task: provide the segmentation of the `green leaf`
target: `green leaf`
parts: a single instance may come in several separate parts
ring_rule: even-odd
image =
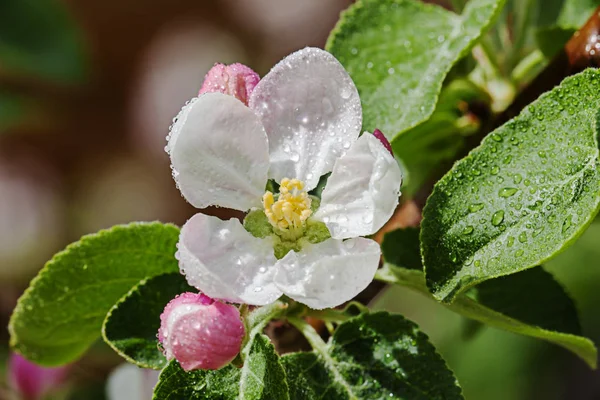
[[[10,321],[11,346],[30,360],[42,365],[53,366],[75,361],[99,336],[103,321],[115,303],[142,279],[165,273],[178,271],[178,264],[174,256],[180,230],[175,225],[156,223],[133,223],[128,225],[118,226],[84,237],[53,257],[32,281],[30,286],[19,300]]]
[[[21,96],[5,90],[0,90],[0,135],[4,131],[24,121],[27,115],[28,107],[26,100]]]
[[[582,336],[576,308],[574,302],[552,275],[539,266],[519,273],[483,282],[465,293],[457,296],[453,303],[444,305],[451,310],[471,319],[508,331],[548,341],[564,347],[578,355],[594,369],[597,361],[597,351],[592,341]],[[386,263],[384,268],[378,275],[388,282],[407,287],[428,297],[432,297],[426,286],[419,251],[419,231],[416,227],[393,231],[385,235],[382,245],[382,251]]]
[[[558,26],[565,27],[571,27],[576,29],[582,26],[588,19],[600,4],[600,0],[565,0],[559,16],[558,17]]]
[[[168,302],[180,294],[186,292],[198,292],[195,288],[188,285],[184,276],[179,273],[170,273],[143,280],[121,299],[110,311],[106,317],[102,329],[102,335],[106,343],[110,345],[115,351],[129,361],[143,368],[162,369],[166,364],[166,359],[158,347],[157,333],[160,327],[160,316]]]
[[[463,114],[460,105],[472,102],[489,102],[489,98],[471,82],[463,79],[456,79],[446,86],[442,91],[435,111],[427,121],[415,127],[396,137],[391,143],[395,154],[401,161],[404,168],[404,175],[402,193],[405,198],[411,198],[417,191],[436,171],[441,165],[455,160],[458,153],[463,149],[466,136],[475,132],[479,126],[479,122]]]
[[[226,400],[242,399],[247,400],[282,400],[289,399],[285,373],[273,346],[265,335],[256,332],[247,345],[247,353],[243,368],[238,368],[230,364],[219,370],[197,370],[189,372],[185,372],[176,361],[172,361],[160,374],[159,381],[154,391],[153,400],[193,400],[197,399]]]
[[[346,68],[358,88],[363,106],[363,128],[372,131],[376,128],[381,129],[390,141],[403,132],[427,120],[433,112],[444,80],[451,68],[475,43],[501,10],[505,0],[471,0],[459,16],[440,7],[413,0],[362,0],[350,7],[344,14],[331,34],[326,47]]]
[[[580,235],[596,214],[600,203],[600,174],[598,168],[597,114],[600,107],[600,71],[589,70],[566,79],[562,84],[530,105],[518,116],[490,134],[465,158],[459,161],[436,185],[423,211],[421,244],[428,287],[437,299],[450,302],[460,293],[485,280],[521,271],[541,264],[561,251]]]
[[[542,23],[536,34],[536,39],[541,50],[548,57],[554,56],[566,43],[572,36],[588,19],[600,4],[600,0],[564,0],[559,2],[554,0],[550,6],[544,1],[539,0],[539,5],[542,15],[550,13],[556,16],[551,22],[547,17],[542,19]],[[560,11],[557,14],[554,12],[557,7]]]
[[[29,74],[46,79],[50,79],[61,83],[66,82],[81,81],[85,74],[86,63],[80,31],[60,0],[19,0],[17,1],[3,1],[0,5],[0,62],[3,70],[10,73]]]
[[[560,51],[577,30],[576,28],[566,27],[563,28],[556,26],[541,28],[536,32],[536,41],[541,51],[546,58],[552,58]]]
[[[382,399],[392,398],[399,399],[462,399],[461,390],[455,378],[426,336],[415,324],[398,315],[391,315],[385,312],[358,315],[338,327],[326,348],[318,352],[286,354],[281,359],[286,370],[291,400],[318,399]]]

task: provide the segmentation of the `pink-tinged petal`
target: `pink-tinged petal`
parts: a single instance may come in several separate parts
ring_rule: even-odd
[[[173,310],[177,307],[183,304],[194,304],[209,305],[213,304],[215,300],[209,297],[202,294],[186,292],[176,297],[177,303],[173,300],[167,304],[161,316],[161,321],[163,321],[163,316],[170,315]],[[158,337],[161,344],[165,338],[163,335],[164,329],[160,328],[158,333]]]
[[[287,255],[278,261],[275,282],[287,296],[312,308],[319,309],[334,307],[350,300],[367,287],[373,279],[378,267],[381,253],[379,245],[373,240],[362,238],[355,238],[344,241],[332,239],[313,245],[306,246],[299,252],[290,251]]]
[[[340,239],[369,235],[378,231],[391,217],[398,203],[402,178],[400,167],[395,159],[384,146],[379,139],[369,133],[365,133],[358,139],[345,156],[338,159],[322,193],[321,204],[314,217],[326,224],[333,238]]]
[[[215,64],[206,75],[202,86],[199,92],[200,95],[205,93],[214,92],[218,92],[232,96],[240,100],[243,104],[248,105],[248,101],[254,89],[260,80],[259,75],[250,68],[242,64],[237,63],[232,65]]]
[[[166,148],[170,155],[174,178],[185,199],[196,207],[200,208],[215,205],[246,211],[255,206],[261,207],[261,200],[267,180],[269,161],[267,136],[259,119],[250,109],[232,97],[219,93],[206,93],[192,101],[183,108],[171,130]]]
[[[29,361],[18,354],[14,353],[10,355],[8,375],[10,386],[25,399],[42,399],[47,394],[53,390],[58,388],[65,382],[68,372],[68,367],[49,368],[40,366]]]
[[[373,133],[373,134],[376,138],[380,140],[380,141],[384,146],[390,153],[393,157],[393,152],[392,147],[390,143],[385,136],[379,129],[375,129]]]
[[[215,301],[201,294],[191,293],[185,293],[178,296],[168,303],[161,315],[161,326],[159,330],[159,337],[168,360],[176,359],[184,370],[188,371],[198,369],[219,369],[231,362],[239,354],[244,333],[244,327],[238,309],[234,306]]]
[[[271,167],[268,175],[279,183],[284,177],[300,179],[305,182],[308,191],[316,186],[321,176],[331,171],[336,160],[346,152],[359,135],[362,123],[362,110],[358,92],[352,80],[341,64],[328,52],[315,48],[306,48],[290,55],[277,64],[257,85],[250,99],[250,107],[259,115],[268,136]]]
[[[189,284],[212,298],[231,302],[258,305],[270,304],[281,296],[281,292],[273,283],[276,259],[274,255],[272,238],[261,239],[252,236],[236,218],[225,221],[218,218],[199,213],[186,222],[181,230],[177,254],[179,265]]]

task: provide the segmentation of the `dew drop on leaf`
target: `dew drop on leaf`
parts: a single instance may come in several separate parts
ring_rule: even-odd
[[[492,225],[497,226],[501,224],[503,222],[504,218],[504,214],[505,214],[503,210],[499,210],[494,213],[491,220]]]
[[[472,213],[476,212],[484,208],[484,207],[483,203],[474,203],[469,206],[469,212]]]
[[[572,216],[568,216],[563,223],[562,230],[563,235],[571,226],[572,222]]]
[[[519,184],[522,180],[522,176],[518,173],[513,176],[513,180],[515,184]]]
[[[513,196],[518,190],[517,188],[505,187],[500,190],[498,194],[499,194],[500,197],[507,198]]]
[[[515,239],[513,236],[509,236],[507,242],[507,247],[512,247],[514,243]]]

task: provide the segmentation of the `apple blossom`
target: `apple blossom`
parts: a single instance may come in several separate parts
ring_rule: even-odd
[[[11,353],[8,368],[8,382],[12,389],[23,398],[32,400],[45,398],[50,392],[57,389],[66,381],[69,367],[42,367],[28,360],[16,353]]]
[[[158,383],[159,371],[142,368],[132,364],[124,363],[113,369],[107,379],[105,392],[107,400],[144,400],[151,399],[154,386]]]
[[[381,142],[388,151],[393,155],[393,151],[390,143],[385,136],[379,129],[375,129],[373,133],[374,136],[381,141]]]
[[[205,93],[216,92],[227,94],[235,97],[246,105],[248,105],[248,100],[252,92],[260,79],[259,75],[247,66],[237,63],[231,65],[215,64],[206,75],[205,79],[199,93],[200,95]]]
[[[183,293],[169,302],[161,315],[161,325],[158,335],[167,359],[177,359],[183,369],[187,371],[195,369],[218,369],[226,365],[238,355],[244,334],[244,326],[241,320],[239,310],[234,306],[225,304],[214,300],[202,294],[194,293]]]
[[[398,203],[401,175],[398,164],[379,139],[368,132],[359,137],[362,121],[360,98],[353,82],[339,62],[327,52],[314,48],[306,48],[290,55],[278,64],[259,82],[250,95],[248,107],[231,96],[220,93],[206,93],[192,100],[183,108],[171,129],[166,149],[171,157],[174,178],[186,201],[199,208],[215,205],[248,212],[243,225],[236,219],[225,221],[200,213],[193,216],[182,228],[177,253],[179,264],[189,283],[211,297],[233,302],[261,305],[272,303],[283,294],[316,309],[333,307],[351,299],[371,282],[379,265],[380,247],[375,241],[360,237],[373,234],[380,229],[391,216]],[[320,199],[310,194],[322,177],[331,172]],[[279,194],[265,188],[269,179],[279,183]]]

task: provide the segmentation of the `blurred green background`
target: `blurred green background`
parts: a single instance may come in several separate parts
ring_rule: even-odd
[[[353,1],[349,0],[0,0],[0,322],[5,328],[13,306],[31,278],[54,253],[86,233],[135,220],[157,220],[182,224],[194,211],[180,196],[171,178],[168,158],[163,149],[169,124],[184,102],[196,94],[207,71],[215,62],[247,64],[263,75],[273,64],[291,52],[306,46],[323,46],[341,11]],[[399,312],[422,325],[456,374],[468,400],[533,399],[600,399],[600,374],[589,370],[579,359],[561,348],[494,329],[478,326],[426,299],[401,288],[391,288],[374,300],[375,307]],[[600,314],[595,306],[600,304],[600,245],[600,224],[594,224],[574,246],[547,265],[578,302],[584,333],[600,344]],[[72,370],[68,385],[56,398],[83,399],[104,399],[106,376],[122,361],[100,342]],[[0,330],[0,399],[10,399],[12,395],[5,376],[9,332]]]

